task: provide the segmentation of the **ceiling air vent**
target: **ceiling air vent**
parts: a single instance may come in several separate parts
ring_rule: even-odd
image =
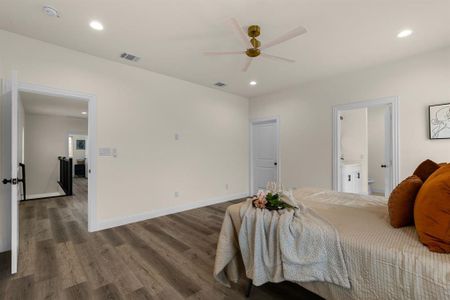
[[[128,53],[125,52],[121,54],[120,57],[129,61],[131,61],[136,62],[140,60],[140,56],[139,58],[138,56]]]
[[[226,86],[226,84],[221,82],[217,82],[213,85],[220,87],[222,87]]]

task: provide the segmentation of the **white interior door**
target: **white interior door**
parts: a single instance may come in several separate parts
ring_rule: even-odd
[[[5,195],[11,204],[11,271],[13,274],[17,272],[18,264],[19,234],[19,223],[18,206],[19,204],[18,173],[18,89],[17,72],[13,72],[11,79],[4,82],[2,100],[2,143],[3,147],[2,164],[3,168],[2,173],[5,177],[2,181],[5,185]]]
[[[392,121],[393,123],[392,116],[392,105],[387,105],[385,112],[385,146],[384,153],[385,161],[382,167],[384,167],[385,183],[385,196],[389,196],[393,188],[393,164],[392,151],[393,143],[392,126],[393,128]]]
[[[278,182],[278,170],[279,166],[278,161],[278,153],[277,120],[269,120],[271,121],[257,122],[253,122],[252,125],[252,173],[253,177],[252,188],[252,193],[255,194],[258,190],[266,188],[268,182],[273,181]]]

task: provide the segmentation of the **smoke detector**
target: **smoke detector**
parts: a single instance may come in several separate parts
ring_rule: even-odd
[[[59,14],[57,10],[54,8],[50,6],[46,6],[48,5],[44,6],[43,7],[43,12],[49,16],[52,17],[58,17],[59,19]]]

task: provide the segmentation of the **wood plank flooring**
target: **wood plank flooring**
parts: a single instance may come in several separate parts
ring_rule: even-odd
[[[217,283],[212,276],[216,244],[225,210],[232,202],[224,203],[92,233],[87,232],[87,179],[74,179],[74,196],[28,201],[20,205],[20,236],[19,273],[10,276],[10,253],[0,253],[0,299],[179,299],[245,299],[244,292],[247,281],[243,279],[229,289]],[[320,299],[319,297],[292,283],[268,284],[261,287],[254,287],[250,299]]]

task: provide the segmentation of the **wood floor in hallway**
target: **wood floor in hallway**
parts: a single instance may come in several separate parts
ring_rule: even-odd
[[[9,273],[9,253],[0,254],[0,299],[190,299],[245,299],[244,292],[247,281],[243,279],[231,288],[224,287],[215,281],[212,275],[217,240],[225,210],[232,202],[225,203],[197,209],[92,233],[87,232],[87,179],[74,179],[74,196],[27,201],[20,205],[20,237],[19,272],[12,277]],[[292,283],[268,284],[253,289],[250,299],[318,299],[315,295]]]

